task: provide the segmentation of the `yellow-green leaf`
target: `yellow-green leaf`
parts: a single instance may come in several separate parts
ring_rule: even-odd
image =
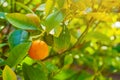
[[[16,74],[14,72],[8,65],[6,65],[3,71],[2,78],[3,76],[3,80],[17,80]]]
[[[54,5],[55,1],[56,0],[47,0],[45,8],[45,12],[46,16],[50,13]]]
[[[59,36],[60,37],[54,37],[54,50],[59,53],[61,53],[68,49],[70,45],[70,40],[71,38],[70,33],[67,27],[64,27],[62,31]]]
[[[38,19],[37,23],[36,22],[36,20],[33,21],[34,17],[33,19],[32,16],[30,16],[28,17],[27,15],[19,13],[10,13],[6,15],[6,19],[14,26],[17,28],[27,30],[38,30],[38,28],[40,25],[41,24],[36,24],[38,23],[39,23],[40,20]]]
[[[109,22],[107,21],[112,22],[113,21],[112,16],[109,14],[101,12],[92,12],[94,13],[90,13],[86,16],[90,17],[94,17],[92,18],[102,21],[104,21]]]
[[[65,2],[65,0],[57,0],[58,7],[61,8],[62,8]]]
[[[86,40],[95,40],[105,43],[110,43],[111,42],[110,38],[106,35],[102,33],[96,31],[93,31],[89,32],[86,36]]]
[[[46,31],[49,32],[54,28],[60,25],[60,24],[63,20],[64,19],[64,15],[62,11],[57,11],[55,12],[54,12],[48,15],[43,23],[43,24],[46,28]]]

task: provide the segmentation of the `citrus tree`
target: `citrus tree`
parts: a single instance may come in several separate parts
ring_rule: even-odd
[[[119,14],[120,9],[119,4],[120,6],[120,0],[0,0],[0,78],[4,80],[119,80],[120,78],[120,28],[120,12]]]

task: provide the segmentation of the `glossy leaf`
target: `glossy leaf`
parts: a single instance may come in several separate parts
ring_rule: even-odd
[[[29,50],[31,43],[29,42],[24,42],[26,43],[22,43],[16,46],[11,50],[9,55],[6,61],[7,64],[11,67],[12,67],[20,63],[27,54],[28,50]]]
[[[72,28],[71,33],[73,36],[74,37],[78,39],[80,37],[81,33],[79,29],[73,29]]]
[[[8,42],[11,48],[12,48],[21,43],[28,41],[29,35],[30,34],[26,31],[22,30],[16,30],[14,31],[10,34],[10,35],[8,39]]]
[[[22,61],[21,64],[25,63],[29,65],[32,65],[35,61],[31,58],[29,56],[25,57]]]
[[[31,19],[24,14],[18,13],[10,13],[6,15],[6,19],[13,25],[17,28],[23,29],[26,30],[36,30],[39,28],[36,28],[40,25],[36,25],[36,23],[31,20],[33,19]]]
[[[43,23],[44,27],[45,25],[46,27],[47,32],[49,32],[54,28],[60,25],[60,24],[64,18],[64,16],[62,12],[61,11],[57,11],[55,12],[54,12],[47,16],[44,22]]]
[[[22,67],[24,75],[25,80],[48,80],[47,77],[47,72],[46,74],[45,70],[44,68],[46,68],[42,66],[44,65],[40,64],[35,65],[37,66],[33,66],[27,65],[25,62]]]
[[[59,70],[58,67],[50,62],[46,62],[45,64],[47,69],[49,72],[50,73],[57,72]]]
[[[58,7],[61,8],[62,8],[65,2],[65,0],[57,0]]]
[[[94,31],[90,32],[86,35],[86,40],[89,40],[94,39],[98,41],[100,41],[106,43],[110,43],[111,41],[109,37],[104,34],[103,34],[99,32],[92,32]]]
[[[67,70],[63,70],[58,73],[60,74],[55,75],[54,78],[56,80],[67,80],[68,79],[76,73],[75,71],[69,69]]]
[[[54,50],[58,52],[59,53],[61,53],[68,49],[70,44],[70,34],[67,28],[65,27],[64,27],[59,37],[54,37]]]
[[[59,36],[62,31],[62,27],[60,25],[59,27],[55,27],[54,30],[54,35],[55,37],[59,37]]]
[[[73,59],[72,55],[66,55],[64,59],[64,65],[68,65],[73,63]]]
[[[53,7],[54,7],[55,1],[56,0],[47,0],[47,1],[45,5],[45,12],[46,16],[51,12]]]
[[[106,80],[108,79],[103,76],[103,75],[99,75],[98,78],[100,80]]]
[[[108,21],[112,22],[113,20],[111,15],[106,13],[96,12],[92,12],[94,13],[90,13],[89,12],[88,17],[92,17],[98,20],[103,21]]]
[[[2,77],[3,75],[3,80],[17,80],[17,76],[16,75],[11,68],[7,65],[6,65],[3,70]]]

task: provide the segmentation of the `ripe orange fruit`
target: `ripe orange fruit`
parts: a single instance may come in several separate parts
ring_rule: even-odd
[[[41,60],[46,58],[49,54],[48,50],[48,46],[44,41],[36,40],[34,41],[33,41],[31,46],[29,50],[29,53],[28,53],[31,58],[35,60]]]

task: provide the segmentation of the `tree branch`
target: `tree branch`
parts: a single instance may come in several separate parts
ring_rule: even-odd
[[[42,60],[43,61],[47,60],[48,59],[52,58],[52,57],[60,56],[61,55],[62,56],[66,55],[66,54],[62,54],[69,51],[71,51],[72,49],[76,48],[76,46],[78,46],[78,45],[82,45],[82,43],[80,43],[84,38],[87,33],[91,24],[93,20],[93,18],[92,18],[88,21],[86,29],[84,31],[82,34],[78,39],[75,44],[72,47],[69,48],[60,54],[59,53],[56,53],[55,55],[52,55]],[[67,53],[68,54],[68,53]]]

